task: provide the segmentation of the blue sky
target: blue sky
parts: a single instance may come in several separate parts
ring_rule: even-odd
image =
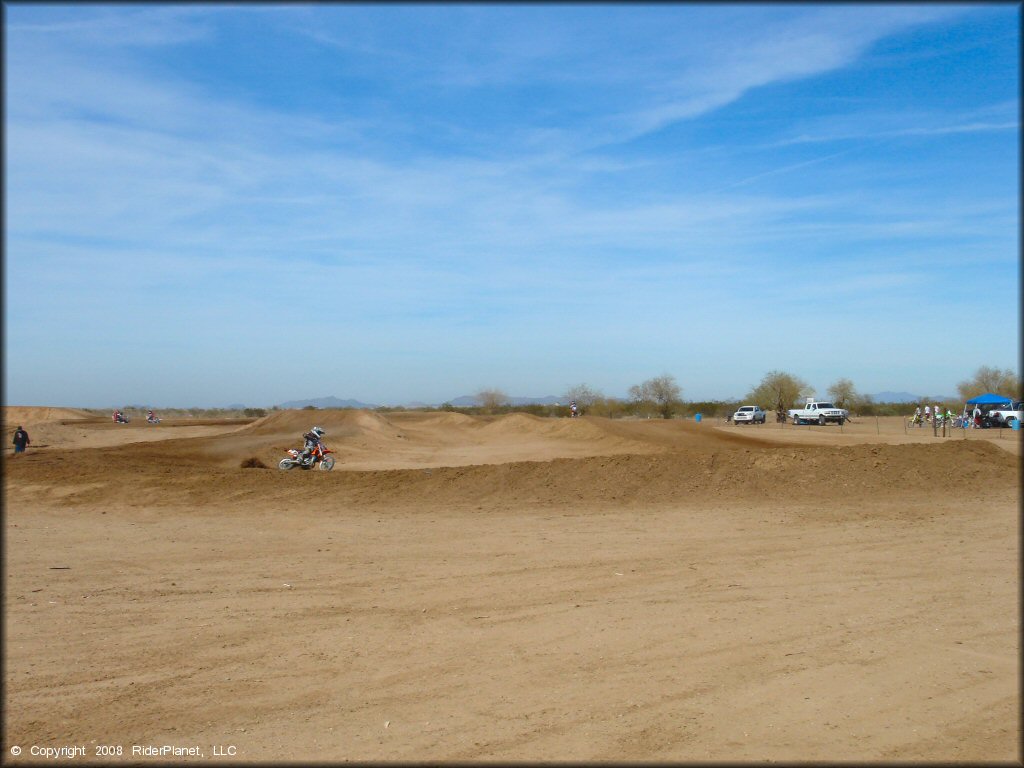
[[[161,406],[265,405],[328,394],[378,403],[439,402],[494,386],[512,395],[557,395],[582,382],[613,397],[653,375],[673,374],[689,400],[742,397],[771,369],[787,370],[823,391],[843,376],[865,393],[892,390],[945,396],[983,364],[1019,371],[1020,7],[1012,4],[738,5],[13,5],[5,11],[5,402],[96,407],[134,403]]]

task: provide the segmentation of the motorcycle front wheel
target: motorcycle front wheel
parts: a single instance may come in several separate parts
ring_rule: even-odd
[[[325,456],[321,461],[319,465],[319,469],[325,471],[330,471],[334,467],[335,463],[334,457],[330,456]]]
[[[279,465],[279,469],[284,470],[290,470],[296,466],[295,462],[291,459],[286,458],[280,460]]]

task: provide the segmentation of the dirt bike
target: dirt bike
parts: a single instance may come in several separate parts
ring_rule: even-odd
[[[154,416],[150,416],[145,420],[150,424],[159,424],[162,420],[158,417]]]
[[[120,413],[116,413],[113,417],[114,423],[122,423],[126,424],[129,423],[129,417],[125,414]]]
[[[309,456],[302,460],[302,451],[295,449],[288,449],[289,457],[281,459],[278,466],[282,470],[288,470],[298,467],[302,469],[310,469],[316,466],[319,470],[328,471],[334,467],[335,461],[333,456],[327,455],[333,452],[329,449],[319,445],[314,447]]]

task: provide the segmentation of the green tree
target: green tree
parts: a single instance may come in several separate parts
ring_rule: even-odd
[[[802,395],[809,390],[809,385],[803,380],[791,374],[782,371],[772,370],[765,374],[759,385],[748,394],[747,401],[751,404],[762,405],[765,409],[783,413],[795,405]]]
[[[681,402],[681,389],[672,375],[665,374],[645,381],[629,388],[629,396],[638,404],[651,404],[663,418],[670,419],[674,410]]]
[[[986,393],[992,393],[1018,399],[1022,398],[1022,387],[1020,377],[1010,369],[1000,369],[982,365],[975,373],[972,379],[960,382],[957,386],[960,396],[965,401]]]

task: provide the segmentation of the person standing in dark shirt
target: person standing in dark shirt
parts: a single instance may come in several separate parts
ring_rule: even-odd
[[[20,426],[18,426],[14,434],[13,441],[15,453],[23,453],[30,442],[29,434]]]

